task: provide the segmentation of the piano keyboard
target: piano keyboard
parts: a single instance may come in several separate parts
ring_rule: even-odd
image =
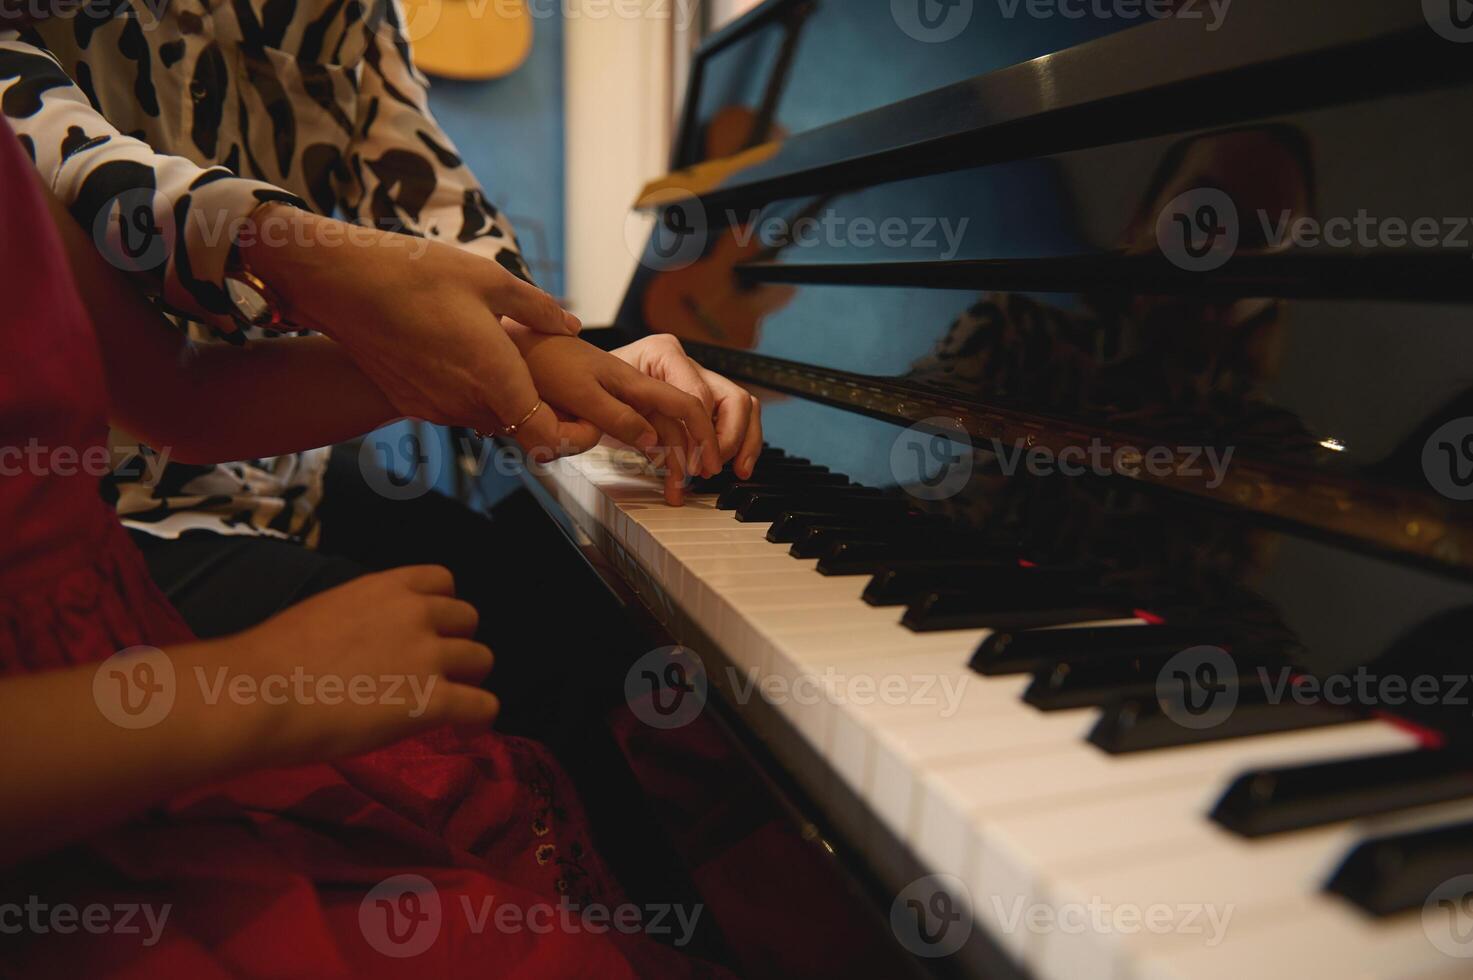
[[[872,605],[863,599],[871,574],[824,575],[819,562],[838,556],[794,558],[792,543],[768,540],[773,521],[792,511],[819,514],[838,497],[826,490],[792,492],[793,485],[823,473],[769,450],[754,481],[776,484],[776,506],[743,508],[768,519],[740,521],[719,493],[694,493],[679,510],[664,504],[660,485],[633,453],[600,449],[544,468],[538,479],[583,531],[637,567],[637,577],[718,646],[720,659],[698,649],[711,673],[734,672],[711,681],[761,735],[760,709],[780,712],[828,769],[799,777],[821,806],[838,780],[926,869],[961,880],[975,925],[1027,972],[1036,977],[1081,980],[1334,976],[1434,980],[1467,975],[1468,964],[1437,948],[1416,911],[1377,916],[1324,886],[1356,844],[1473,819],[1464,786],[1407,799],[1436,805],[1398,811],[1351,801],[1330,820],[1300,813],[1297,832],[1250,837],[1227,831],[1208,814],[1242,773],[1416,752],[1420,741],[1411,731],[1384,720],[1321,719],[1285,730],[1140,751],[1106,751],[1089,740],[1103,714],[1094,704],[1043,711],[1024,701],[1031,674],[983,675],[968,666],[992,628],[911,629],[900,623],[917,608]],[[883,534],[880,554],[915,563],[915,553]],[[1088,625],[1130,629],[1144,623],[1131,614]],[[838,504],[833,524],[845,526],[845,504]],[[884,849],[884,842],[859,840],[856,847]],[[884,854],[871,854],[875,867],[887,867]]]

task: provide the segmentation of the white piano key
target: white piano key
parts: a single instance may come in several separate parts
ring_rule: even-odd
[[[765,542],[766,528],[759,525],[739,525],[733,528],[713,528],[658,530],[654,534],[662,544],[669,545],[702,544],[713,545]]]
[[[1158,931],[1131,931],[1119,928],[1044,931],[1030,956],[1042,976],[1081,980],[1130,978],[1135,964],[1150,959],[1166,960],[1208,948],[1213,934],[1196,931],[1188,920],[1201,908],[1227,922],[1226,931],[1251,936],[1304,906],[1312,898],[1322,896],[1321,886],[1353,845],[1368,836],[1466,819],[1473,813],[1473,803],[1464,803],[1248,841],[1205,823],[1198,839],[1181,852],[1166,852],[1154,860],[1114,861],[1098,868],[1084,867],[1059,876],[1042,897],[1042,906],[1055,909],[1089,903],[1121,910],[1170,910],[1158,920]]]
[[[966,664],[986,631],[916,634],[898,625],[899,610],[871,608],[860,599],[869,576],[827,577],[764,538],[768,524],[741,524],[708,494],[685,509],[664,504],[659,480],[591,453],[578,464],[552,468],[557,498],[574,500],[637,555],[734,664],[722,687],[767,683],[748,696],[772,702],[840,778],[927,866],[965,879],[980,926],[1042,979],[1174,980],[1323,975],[1411,980],[1450,980],[1447,958],[1431,951],[1415,919],[1376,924],[1319,889],[1323,876],[1364,828],[1332,827],[1265,841],[1246,842],[1216,828],[1204,814],[1234,774],[1251,767],[1395,750],[1413,744],[1407,733],[1379,722],[1112,757],[1083,741],[1097,711],[1039,712],[1020,701],[1028,678],[976,676]],[[1232,902],[1237,910],[1222,944],[1206,949],[1199,937],[1037,932],[1011,922],[1013,906],[1049,908],[1087,901],[1092,892],[1124,904]],[[928,702],[917,689],[950,685],[950,700]],[[901,700],[858,695],[898,681]]]
[[[1131,966],[1130,976],[1139,980],[1241,980],[1247,976],[1264,980],[1298,980],[1305,977],[1332,977],[1343,980],[1465,980],[1473,971],[1473,962],[1449,956],[1431,942],[1418,911],[1383,920],[1369,917],[1332,895],[1312,895],[1253,931],[1228,929],[1221,943],[1159,955],[1147,954],[1143,960]]]

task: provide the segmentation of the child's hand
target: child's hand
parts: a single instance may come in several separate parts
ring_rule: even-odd
[[[542,397],[563,417],[577,420],[572,424],[578,431],[574,452],[589,450],[606,434],[645,452],[652,460],[666,468],[666,500],[674,505],[682,504],[685,475],[714,475],[723,466],[711,411],[698,396],[651,377],[617,357],[575,338],[536,334],[508,322],[508,333],[518,346]]]
[[[720,462],[732,461],[736,475],[744,479],[750,477],[762,447],[763,437],[760,403],[757,398],[730,380],[701,366],[685,352],[678,338],[668,333],[646,337],[611,353],[649,377],[666,382],[698,398],[715,421]]]
[[[440,567],[418,566],[369,575],[304,601],[228,642],[228,676],[249,675],[268,693],[267,678],[292,678],[281,697],[264,707],[257,764],[275,766],[329,761],[368,751],[422,731],[448,724],[475,731],[491,725],[500,708],[494,695],[477,687],[492,667],[492,651],[473,640],[478,618],[475,608],[454,598],[452,574]]]

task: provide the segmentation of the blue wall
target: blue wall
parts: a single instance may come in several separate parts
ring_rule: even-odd
[[[431,77],[431,109],[485,188],[489,199],[511,217],[538,284],[558,296],[563,293],[564,227],[563,23],[560,16],[536,18],[532,51],[526,63],[507,78],[473,83]]]
[[[511,217],[538,284],[558,296],[564,290],[564,188],[563,25],[560,17],[536,19],[533,48],[526,63],[507,78],[478,82],[452,81],[431,76],[431,109],[487,192],[487,197]],[[432,459],[429,475],[438,491],[454,495],[454,478],[448,437],[437,427],[399,423],[384,429],[383,445],[398,448],[400,437],[416,430],[436,444],[424,447]],[[394,459],[393,470],[403,476],[412,473],[404,460]],[[479,489],[484,498],[489,488]]]

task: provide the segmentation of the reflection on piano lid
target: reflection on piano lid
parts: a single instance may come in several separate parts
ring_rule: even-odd
[[[1372,0],[1237,0],[1212,30],[1183,3],[1169,20],[1131,24],[1099,4],[1080,20],[1007,14],[1007,4],[932,5],[969,11],[958,41],[914,29],[900,3],[771,2],[714,39],[698,59],[672,173],[645,195],[664,209],[617,324],[628,332],[675,331],[705,364],[759,386],[770,445],[751,481],[701,480],[687,509],[664,508],[656,483],[602,452],[556,465],[545,478],[561,505],[632,572],[675,630],[732,683],[714,683],[896,897],[920,871],[953,875],[935,909],[969,908],[974,937],[941,966],[971,973],[994,952],[1037,978],[1450,977],[1473,946],[1435,912],[1473,893],[1469,638],[1473,629],[1473,351],[1468,241],[1445,219],[1473,213],[1467,174],[1473,60],[1424,19],[1423,5]],[[1105,923],[1063,929],[1067,916],[1105,908]],[[858,698],[897,678],[906,697]],[[1410,236],[1419,215],[1442,233]],[[817,697],[783,697],[804,682]]]

